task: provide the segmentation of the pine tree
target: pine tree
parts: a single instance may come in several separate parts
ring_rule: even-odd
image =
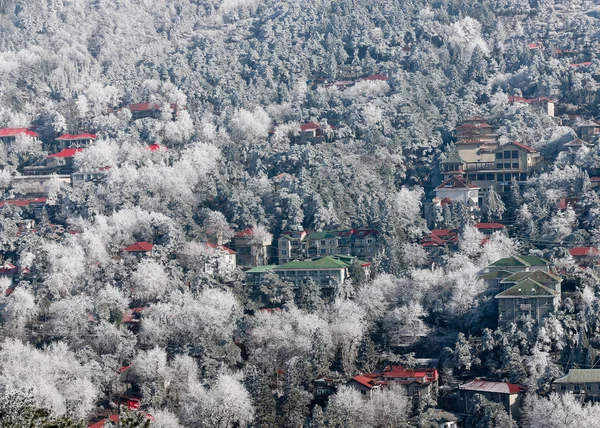
[[[357,369],[362,372],[369,372],[373,371],[376,367],[377,359],[377,355],[374,344],[368,335],[365,335],[361,341],[358,351],[357,362]]]
[[[310,362],[312,366],[313,377],[315,378],[328,373],[331,360],[331,356],[327,349],[321,329],[316,329],[312,335],[311,346],[311,351]]]
[[[501,219],[505,211],[505,206],[500,197],[495,191],[492,186],[486,193],[484,197],[482,210],[483,216],[486,221],[492,221]]]
[[[279,401],[278,412],[278,426],[288,428],[295,428],[304,426],[305,417],[311,398],[310,394],[301,388],[301,383],[296,365],[296,359],[294,358],[287,364],[285,377],[284,392]]]
[[[326,427],[324,414],[323,409],[320,405],[315,405],[309,418],[306,424],[306,428],[324,428]]]
[[[324,302],[321,296],[322,293],[319,284],[318,286],[312,279],[305,283],[300,286],[298,300],[298,306],[304,310],[310,313],[318,312],[322,310],[324,306]]]
[[[244,383],[250,395],[255,411],[255,424],[260,427],[277,427],[276,410],[276,401],[270,386],[268,377],[261,373],[256,367],[252,366],[246,370]]]

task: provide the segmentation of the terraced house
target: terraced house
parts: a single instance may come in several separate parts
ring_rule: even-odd
[[[306,260],[294,260],[282,265],[274,266],[261,266],[251,269],[246,272],[246,282],[249,286],[260,287],[266,273],[271,272],[275,273],[282,279],[293,284],[294,288],[298,289],[304,285],[312,282],[320,287],[323,298],[327,301],[331,301],[336,297],[338,289],[349,278],[352,266],[356,261],[363,270],[364,275],[368,277],[370,274],[370,262],[359,260],[355,257],[342,255],[333,255]]]
[[[303,260],[308,258],[323,257],[331,255],[344,255],[358,257],[365,260],[370,261],[375,257],[379,250],[379,235],[377,231],[373,229],[350,229],[352,230],[310,232],[312,231],[288,231],[283,233],[278,240],[278,261],[280,265],[285,264],[293,260]]]

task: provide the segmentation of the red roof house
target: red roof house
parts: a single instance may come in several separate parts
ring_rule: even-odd
[[[142,242],[138,242],[131,245],[123,249],[124,252],[135,253],[144,253],[151,252],[153,249],[154,245],[150,243],[143,241]]]
[[[7,138],[13,138],[18,136],[23,135],[36,138],[40,138],[40,135],[33,131],[27,128],[0,128],[0,139]]]
[[[80,134],[64,134],[56,138],[57,141],[70,141],[89,140],[93,140],[97,139],[97,135],[96,134],[86,133],[82,133]]]
[[[75,156],[77,154],[82,152],[84,148],[66,148],[57,153],[52,154],[47,156],[46,158],[71,158]]]
[[[150,151],[152,152],[161,151],[167,151],[167,148],[164,146],[154,143],[156,144],[151,144],[145,147]]]
[[[36,205],[34,204],[42,205],[46,204],[47,200],[47,198],[34,198],[36,199],[20,200],[9,200],[1,201],[0,204],[0,208],[6,205],[12,205],[20,207],[26,207],[30,205]]]

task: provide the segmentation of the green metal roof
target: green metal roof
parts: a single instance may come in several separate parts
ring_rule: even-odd
[[[294,260],[282,265],[276,267],[275,270],[302,269],[302,270],[317,269],[337,269],[349,267],[353,262],[344,256],[328,256],[309,260]]]
[[[506,278],[501,281],[503,283],[518,283],[522,281],[527,278],[531,279],[543,285],[547,285],[549,284],[553,285],[557,283],[562,282],[562,278],[547,272],[539,270],[531,272],[517,272]]]
[[[555,380],[554,383],[562,384],[571,383],[582,383],[600,383],[600,369],[570,369],[568,374],[562,377]]]
[[[521,266],[525,267],[534,266],[548,266],[551,264],[549,261],[536,256],[529,255],[527,256],[513,256],[501,259],[493,263],[492,262],[492,266],[500,267],[504,266],[509,267],[517,267]]]
[[[548,266],[552,263],[551,262],[545,259],[532,255],[529,255],[525,256],[519,256],[519,259],[520,258],[526,262],[531,266]]]
[[[267,271],[273,270],[273,269],[278,266],[274,265],[260,265],[262,266],[257,266],[250,269],[245,272],[248,273],[263,273]]]
[[[452,153],[445,159],[440,163],[443,164],[463,164],[464,162],[460,157],[460,156],[454,153]]]
[[[321,232],[313,232],[307,235],[305,239],[312,240],[335,238],[337,237],[337,235],[329,231],[323,231]]]
[[[541,296],[552,297],[559,295],[559,292],[551,289],[531,279],[527,278],[521,282],[496,295],[495,298],[527,297],[537,297]]]
[[[492,271],[482,274],[479,275],[479,278],[484,280],[501,279],[508,277],[513,273],[511,272],[510,272],[502,270],[497,270],[499,271]]]

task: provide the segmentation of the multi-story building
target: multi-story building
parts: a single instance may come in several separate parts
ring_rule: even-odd
[[[370,261],[376,256],[380,248],[379,241],[379,235],[377,231],[373,229],[350,229],[352,230],[311,232],[309,231],[288,231],[283,233],[278,240],[278,260],[279,264],[284,264],[294,260],[302,260],[308,258],[321,257],[331,255],[347,255]]]
[[[272,235],[268,233],[261,234],[261,236],[256,236],[254,228],[249,228],[236,233],[232,240],[232,244],[237,253],[237,265],[241,267],[252,267],[267,264],[270,258],[270,254],[272,241]]]
[[[64,134],[56,138],[57,145],[61,149],[73,147],[85,147],[90,144],[97,139],[97,135],[89,133],[81,133],[79,134]]]
[[[538,321],[546,317],[557,310],[559,306],[561,293],[559,291],[549,288],[530,278],[526,278],[513,286],[495,296],[495,298],[498,302],[498,325],[501,326],[515,322],[520,319],[528,317]]]
[[[8,146],[12,145],[15,141],[18,136],[25,136],[37,140],[40,138],[40,135],[33,131],[27,128],[2,128],[0,131],[0,142],[4,143]]]
[[[352,256],[336,255],[327,256],[304,260],[293,260],[283,265],[269,266],[258,266],[247,271],[246,274],[246,282],[250,287],[257,288],[261,285],[267,272],[272,272],[279,276],[282,280],[292,283],[295,289],[298,290],[304,285],[312,282],[320,287],[323,298],[327,301],[331,301],[335,298],[338,289],[349,277],[350,273],[350,269],[354,262],[358,260],[366,276],[370,276],[370,263],[365,261],[361,261]]]
[[[326,120],[322,120],[322,123],[310,122],[300,126],[300,132],[298,136],[293,139],[296,144],[318,144],[329,141],[333,138],[334,132],[333,127],[328,124]]]
[[[437,369],[423,368],[405,368],[401,366],[392,366],[383,371],[379,371],[365,374],[353,377],[348,383],[348,385],[359,391],[366,398],[371,398],[373,390],[389,388],[395,386],[401,386],[405,388],[406,395],[414,400],[418,400],[436,393],[438,386],[439,374]]]
[[[455,405],[458,412],[465,413],[470,413],[475,402],[473,397],[477,394],[481,395],[490,401],[501,404],[511,417],[516,417],[526,388],[520,385],[504,382],[496,382],[478,379],[475,379],[459,386],[458,391],[458,399]]]
[[[539,153],[532,148],[518,142],[513,142],[503,145],[499,144],[495,127],[485,122],[481,117],[466,119],[456,130],[456,146],[459,152],[451,155],[441,163],[443,170],[444,181],[456,175],[462,175],[468,183],[480,187],[484,193],[491,186],[499,193],[508,192],[511,180],[526,181],[531,174],[540,168],[543,160]]]
[[[570,369],[568,374],[555,380],[553,383],[553,390],[560,394],[573,394],[576,399],[583,401],[587,401],[600,402],[600,369]]]
[[[508,99],[509,103],[512,104],[524,106],[530,106],[537,109],[542,111],[549,116],[554,117],[555,105],[555,101],[547,97],[527,98],[516,96],[509,96]]]
[[[551,262],[543,258],[532,255],[520,255],[518,256],[511,256],[498,260],[487,267],[487,271],[497,271],[501,270],[509,272],[531,272],[537,270],[549,271],[549,269]]]

